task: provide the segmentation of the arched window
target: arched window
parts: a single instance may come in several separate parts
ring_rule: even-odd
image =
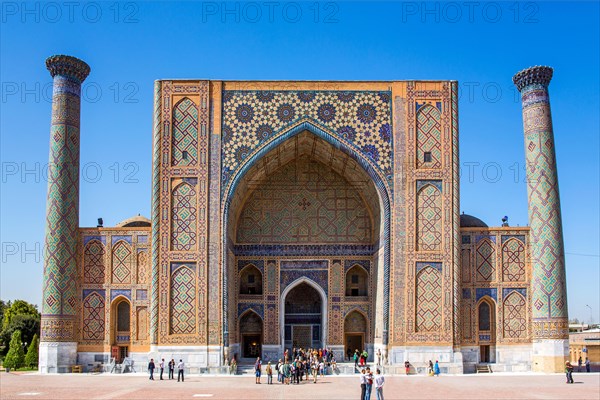
[[[346,287],[345,291],[347,296],[368,296],[368,282],[369,278],[368,274],[365,269],[358,265],[351,267],[346,274]]]
[[[262,273],[253,265],[249,265],[242,270],[240,277],[240,294],[251,294],[262,295],[263,291]]]
[[[122,300],[117,306],[117,331],[122,332],[126,332],[130,331],[130,306],[128,301]]]
[[[480,331],[491,331],[491,314],[490,307],[488,303],[484,301],[480,304],[479,309],[478,322]]]

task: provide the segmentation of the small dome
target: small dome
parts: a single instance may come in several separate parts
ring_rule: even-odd
[[[465,228],[488,228],[488,225],[480,219],[471,215],[465,214],[464,213],[460,215],[460,227]]]
[[[147,218],[143,216],[139,215],[131,218],[129,218],[117,224],[116,227],[150,227],[151,225],[151,221]]]

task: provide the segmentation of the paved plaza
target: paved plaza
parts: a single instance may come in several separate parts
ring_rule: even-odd
[[[149,381],[147,375],[141,373],[124,375],[96,374],[80,374],[52,375],[1,373],[0,378],[0,399],[142,399],[146,400],[173,399],[308,399],[313,400],[360,399],[360,390],[358,377],[339,376],[323,378],[315,384],[309,382],[286,386],[280,384],[268,385],[264,376],[261,385],[255,385],[253,376],[248,375],[231,377],[221,376],[188,376],[183,384],[176,381]],[[596,373],[574,374],[575,384],[567,385],[562,374],[539,375],[535,374],[514,374],[470,375],[430,377],[420,376],[395,376],[387,377],[385,389],[385,399],[565,399],[573,398],[586,399],[600,399],[600,374]],[[374,391],[371,398],[375,400]]]

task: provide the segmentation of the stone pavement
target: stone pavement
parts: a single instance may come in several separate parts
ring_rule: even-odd
[[[52,375],[1,373],[0,378],[0,399],[136,399],[151,400],[174,399],[275,399],[344,400],[361,398],[358,377],[337,376],[323,378],[315,384],[309,382],[286,386],[279,384],[267,385],[265,375],[261,385],[255,385],[253,376],[188,376],[183,384],[176,381],[150,381],[145,374],[110,375],[74,374]],[[402,399],[565,399],[571,398],[600,399],[600,373],[574,374],[575,384],[567,385],[563,374],[542,375],[536,374],[494,374],[488,375],[470,375],[430,377],[422,376],[386,376],[385,400]],[[376,399],[374,391],[371,398]]]

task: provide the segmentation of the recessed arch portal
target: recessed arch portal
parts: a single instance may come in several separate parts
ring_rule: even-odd
[[[318,127],[309,121],[304,120],[285,132],[266,142],[259,148],[247,156],[242,165],[234,173],[224,190],[223,197],[222,213],[224,231],[222,247],[223,270],[229,272],[223,275],[223,338],[225,345],[229,347],[229,328],[233,322],[234,307],[229,303],[228,295],[233,289],[230,282],[233,277],[235,256],[233,250],[239,216],[242,210],[242,206],[256,185],[273,171],[302,155],[310,157],[316,162],[320,162],[342,176],[355,188],[369,208],[373,234],[370,241],[376,267],[372,273],[382,274],[383,292],[381,309],[382,313],[380,320],[383,344],[387,344],[389,311],[390,209],[388,182],[366,156],[343,142],[333,134]]]

